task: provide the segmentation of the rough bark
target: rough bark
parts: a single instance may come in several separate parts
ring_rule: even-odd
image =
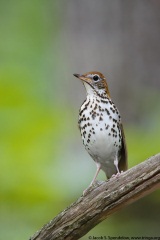
[[[147,160],[123,173],[120,176],[111,178],[111,179],[105,182],[97,182],[95,186],[91,187],[88,193],[84,197],[82,196],[74,203],[72,204],[53,219],[47,224],[42,227],[36,234],[29,239],[32,240],[56,240],[56,239],[60,240],[64,239],[69,240],[78,239],[83,236],[96,225],[105,219],[110,215],[117,211],[123,207],[147,195],[160,187],[160,154],[151,157]]]

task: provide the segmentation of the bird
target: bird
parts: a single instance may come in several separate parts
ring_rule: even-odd
[[[92,71],[84,74],[72,74],[77,78],[81,80],[86,90],[86,98],[81,106],[79,111],[78,124],[80,131],[83,143],[87,151],[96,164],[96,172],[89,186],[83,193],[85,193],[95,182],[100,170],[104,171],[105,174],[108,180],[113,176],[118,176],[122,172],[127,170],[127,151],[125,137],[123,127],[121,120],[121,116],[119,111],[111,99],[109,90],[108,85],[106,79],[102,73],[96,71]]]

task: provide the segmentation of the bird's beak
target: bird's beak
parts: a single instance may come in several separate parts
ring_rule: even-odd
[[[77,74],[76,73],[72,75],[76,76],[75,77],[79,78],[83,75]]]
[[[78,74],[73,74],[74,76],[78,78],[84,82],[89,83],[87,84],[91,84],[91,80],[90,79],[85,77],[84,75]]]
[[[73,75],[81,80],[84,80],[85,78],[83,75],[79,74],[75,74],[77,73],[73,74]]]

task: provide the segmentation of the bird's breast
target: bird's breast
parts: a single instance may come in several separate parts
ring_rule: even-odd
[[[121,137],[122,139],[121,131],[119,127],[120,119],[120,115],[118,110],[112,101],[108,98],[104,99],[98,98],[89,98],[89,96],[82,105],[80,109],[79,116],[79,125],[82,138],[84,144],[86,149],[93,158],[96,158],[97,156],[102,159],[106,159],[106,158],[116,154],[121,146]]]

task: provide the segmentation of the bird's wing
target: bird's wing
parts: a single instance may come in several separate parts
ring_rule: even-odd
[[[121,130],[122,136],[122,147],[120,153],[121,158],[120,159],[118,166],[120,171],[124,171],[127,170],[128,166],[127,155],[127,151],[125,137],[123,127],[124,126],[120,123],[119,125]]]

